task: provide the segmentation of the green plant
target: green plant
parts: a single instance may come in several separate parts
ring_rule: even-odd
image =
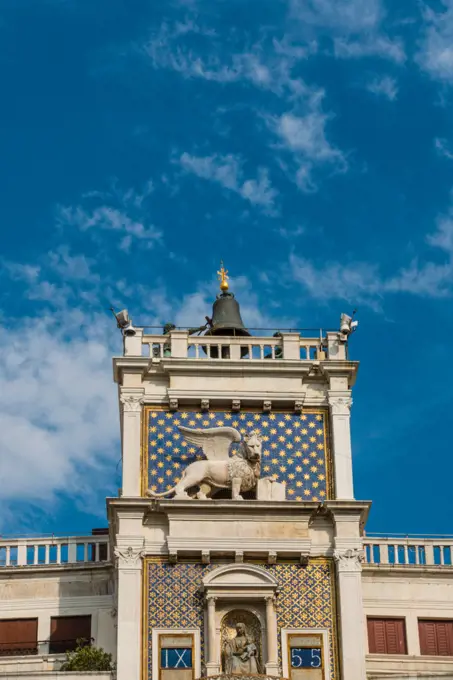
[[[73,651],[66,652],[66,659],[60,670],[63,671],[110,671],[114,670],[114,665],[112,661],[112,655],[97,647],[89,645],[85,639],[77,639],[77,648]]]

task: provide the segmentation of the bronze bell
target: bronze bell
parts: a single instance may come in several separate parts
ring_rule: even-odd
[[[213,305],[212,319],[207,319],[209,325],[209,329],[206,333],[207,336],[242,336],[247,337],[251,335],[245,327],[241,317],[239,304],[235,298],[234,294],[228,290],[227,273],[222,263],[220,272],[218,272],[221,282],[220,287],[222,292],[218,294]],[[218,348],[211,345],[210,358],[218,358]],[[229,358],[229,347],[222,347],[222,358]],[[247,354],[248,348],[244,347],[241,351],[241,355]],[[202,348],[209,356],[209,350],[207,346]]]
[[[208,320],[210,327],[205,336],[249,336],[251,335],[245,327],[241,317],[239,304],[235,298],[233,293],[225,291],[218,295],[213,305],[213,312],[212,319]],[[218,347],[211,345],[210,352],[210,358],[218,358]],[[229,347],[225,345],[222,349],[222,358],[229,358]],[[247,354],[248,348],[241,349],[241,355]],[[202,348],[209,355],[208,346]]]
[[[208,330],[207,335],[238,336],[251,336],[245,327],[241,317],[239,305],[232,292],[224,292],[217,296],[216,300],[213,305],[213,315],[211,321],[211,328]]]

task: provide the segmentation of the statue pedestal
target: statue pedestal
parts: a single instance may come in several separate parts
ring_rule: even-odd
[[[269,478],[258,479],[256,496],[257,500],[264,500],[281,501],[286,500],[286,484],[277,482]]]

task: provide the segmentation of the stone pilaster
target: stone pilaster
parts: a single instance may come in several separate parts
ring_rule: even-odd
[[[267,662],[265,666],[267,675],[279,676],[278,649],[278,634],[277,621],[275,607],[275,597],[273,595],[265,597],[266,605],[266,623],[267,645]]]
[[[342,662],[342,680],[366,680],[366,667],[365,663],[366,645],[363,616],[362,584],[361,575],[364,554],[362,548],[335,548],[334,557],[336,563],[339,609],[341,658]]]
[[[141,421],[143,401],[143,394],[135,392],[131,393],[122,392],[120,399],[122,407],[122,495],[126,497],[139,497],[141,494],[141,473],[140,460],[141,438]]]
[[[217,656],[216,643],[216,597],[211,595],[206,596],[207,608],[207,619],[208,647],[207,651],[206,674],[208,676],[217,675],[220,671],[220,667]]]
[[[117,671],[116,676],[117,680],[140,680],[141,670],[140,662],[141,656],[141,635],[142,609],[141,604],[143,557],[143,541],[134,541],[133,545],[119,546],[114,549],[117,569],[118,614],[117,641]]]
[[[328,394],[332,439],[332,451],[334,463],[335,493],[335,498],[339,500],[349,500],[354,499],[352,465],[351,440],[350,427],[350,410],[352,403],[352,399],[348,391],[337,392],[331,390]]]

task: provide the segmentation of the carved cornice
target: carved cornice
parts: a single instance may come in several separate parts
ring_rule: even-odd
[[[145,553],[144,549],[140,547],[134,547],[130,546],[126,547],[117,547],[114,548],[114,553],[116,560],[116,565],[118,569],[129,568],[141,568],[141,560]]]
[[[337,565],[338,571],[343,573],[350,572],[348,573],[360,572],[362,569],[362,562],[364,561],[365,557],[363,549],[357,548],[349,548],[345,550],[334,549],[334,558]]]
[[[122,394],[120,398],[123,408],[123,412],[140,412],[142,407],[144,403],[143,394]]]

